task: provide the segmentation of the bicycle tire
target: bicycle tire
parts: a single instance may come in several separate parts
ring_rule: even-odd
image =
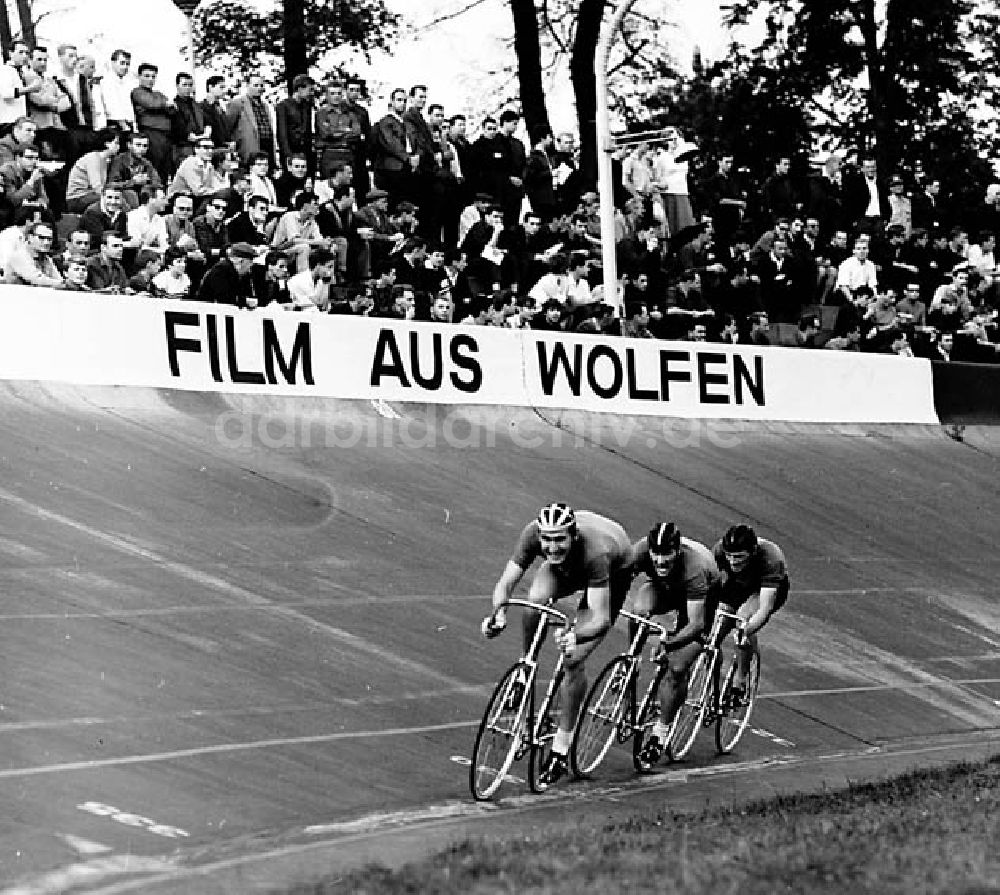
[[[678,761],[684,758],[692,747],[707,710],[711,672],[712,659],[708,652],[701,652],[691,669],[688,680],[688,688],[685,700],[679,708],[672,723],[668,740],[668,750],[672,760]]]
[[[478,801],[488,800],[496,793],[513,763],[524,733],[525,721],[529,699],[529,686],[533,679],[529,668],[520,662],[510,667],[500,679],[495,688],[484,712],[474,744],[469,778],[471,794]],[[526,686],[516,707],[509,705],[512,686],[518,677]]]
[[[634,662],[626,656],[618,656],[606,664],[596,679],[584,701],[575,729],[570,754],[570,767],[577,777],[589,777],[605,758],[617,736],[623,715],[631,709],[634,715]]]
[[[760,656],[756,647],[752,651],[750,668],[747,679],[744,702],[739,707],[733,707],[730,695],[737,668],[737,657],[734,655],[719,696],[719,712],[715,727],[715,740],[717,749],[720,754],[727,754],[732,751],[748,726],[759,688],[760,668]]]
[[[556,679],[554,694],[549,706],[543,706],[545,717],[540,714],[536,718],[534,708],[534,694],[532,698],[532,739],[529,757],[529,769],[528,780],[531,791],[536,794],[544,792],[549,787],[540,781],[540,775],[552,751],[552,742],[559,723],[560,705],[561,707],[563,674],[561,671]],[[544,703],[545,694],[542,698]]]
[[[638,713],[635,719],[633,742],[633,765],[637,773],[650,773],[655,767],[641,759],[641,754],[646,742],[647,734],[660,715],[659,694],[659,687],[666,670],[666,665],[661,663],[648,688],[642,704],[638,709]]]

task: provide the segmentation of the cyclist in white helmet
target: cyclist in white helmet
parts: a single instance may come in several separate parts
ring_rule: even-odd
[[[523,530],[514,551],[494,589],[492,613],[482,622],[482,631],[485,637],[497,636],[506,626],[504,604],[535,560],[541,558],[542,562],[531,583],[528,599],[539,604],[583,592],[572,627],[556,637],[566,657],[562,712],[551,755],[541,775],[542,782],[551,785],[568,772],[568,754],[577,717],[587,690],[584,662],[602,640],[616,619],[628,593],[632,578],[630,563],[631,543],[623,527],[609,518],[587,511],[576,512],[566,504],[554,503],[545,506]],[[528,612],[524,617],[523,633],[525,649],[530,645],[539,618]]]

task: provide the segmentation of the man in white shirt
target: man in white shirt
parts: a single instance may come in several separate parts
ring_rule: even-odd
[[[113,51],[107,73],[102,80],[100,95],[101,101],[96,111],[98,121],[94,124],[98,128],[110,126],[125,130],[136,130],[135,115],[131,95],[136,83],[129,73],[131,62],[131,54],[122,48]]]
[[[836,289],[842,289],[849,296],[853,295],[854,290],[861,286],[868,286],[874,293],[877,289],[877,271],[874,265],[868,258],[870,244],[868,240],[859,238],[855,241],[852,256],[845,259],[839,266],[836,284]]]
[[[153,250],[161,254],[165,253],[170,243],[165,221],[163,215],[167,203],[165,191],[161,188],[147,187],[139,192],[139,206],[127,214],[127,219],[129,238],[128,247],[141,248]]]
[[[70,108],[70,101],[51,76],[47,75],[48,57],[48,49],[42,46],[37,46],[32,50],[29,67],[22,71],[26,84],[38,88],[27,100],[27,113],[32,122],[36,124],[38,129],[61,128],[60,114]]]
[[[333,253],[325,249],[319,249],[311,253],[309,260],[309,268],[291,277],[288,281],[288,288],[295,310],[306,311],[328,311],[330,303],[330,289],[335,277],[336,257]]]
[[[10,125],[27,114],[26,97],[38,92],[41,88],[41,83],[37,81],[26,85],[22,72],[28,63],[29,51],[27,44],[21,40],[15,40],[11,45],[9,61],[0,67],[0,130],[5,125]]]

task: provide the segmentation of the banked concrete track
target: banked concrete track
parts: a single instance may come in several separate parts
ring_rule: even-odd
[[[430,846],[440,837],[525,824],[537,805],[544,820],[572,810],[630,810],[642,801],[685,806],[830,778],[832,763],[886,756],[884,766],[981,753],[991,748],[1000,715],[1000,652],[998,455],[990,430],[968,431],[961,443],[941,430],[663,425],[660,421],[357,403],[270,401],[168,392],[21,385],[0,391],[0,800],[0,883],[6,892],[248,892],[283,879],[376,856],[386,861]],[[638,535],[664,513],[680,521],[691,536],[709,541],[734,519],[749,519],[786,549],[794,578],[792,600],[767,632],[764,685],[754,727],[734,756],[719,760],[703,742],[684,765],[637,783],[624,752],[612,755],[599,777],[531,800],[512,782],[497,808],[477,808],[467,798],[465,764],[486,694],[519,645],[512,634],[486,645],[477,636],[488,593],[522,524],[549,498],[613,514]],[[792,785],[766,775],[781,767],[795,770]],[[601,656],[623,643],[616,633]],[[835,773],[860,775],[860,763]]]

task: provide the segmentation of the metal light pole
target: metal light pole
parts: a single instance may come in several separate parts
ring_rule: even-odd
[[[595,69],[597,104],[595,117],[598,155],[598,189],[600,208],[604,301],[623,312],[617,293],[618,281],[615,235],[615,216],[612,155],[615,147],[610,130],[610,117],[608,107],[608,63],[612,44],[624,19],[637,0],[620,0],[611,18],[603,24],[595,56]]]

